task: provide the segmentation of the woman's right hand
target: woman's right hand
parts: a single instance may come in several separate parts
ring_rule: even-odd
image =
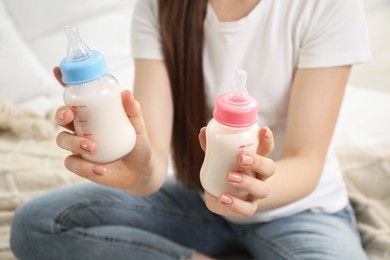
[[[97,164],[86,160],[79,154],[84,153],[93,154],[99,148],[97,143],[90,139],[77,136],[74,132],[74,127],[73,123],[74,115],[72,110],[64,105],[57,110],[56,117],[56,123],[70,131],[60,132],[56,140],[59,147],[60,147],[73,153],[66,158],[64,163],[66,168],[72,172],[82,177],[99,184],[126,190],[136,195],[146,195],[152,193],[160,187],[160,184],[153,180],[152,176],[154,169],[152,159],[152,149],[149,140],[139,104],[130,91],[127,90],[122,92],[122,102],[127,115],[136,132],[136,143],[134,149],[129,154],[117,161],[106,164]],[[53,72],[58,81],[63,85],[61,74],[57,66]]]

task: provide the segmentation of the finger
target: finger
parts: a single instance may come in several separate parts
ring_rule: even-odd
[[[256,154],[239,154],[238,159],[238,163],[241,168],[246,169],[247,169],[260,175],[261,175],[261,180],[264,180],[270,177],[274,174],[276,170],[276,166],[274,161],[266,157]]]
[[[59,108],[58,108],[55,116],[55,120],[57,124],[71,131],[74,131],[75,129],[73,123],[74,118],[74,114],[72,110],[69,107],[63,106]]]
[[[66,85],[62,80],[62,74],[59,67],[57,66],[53,68],[53,73],[56,79],[62,86],[66,86]]]
[[[73,154],[65,158],[64,163],[65,168],[74,173],[80,176],[80,177],[87,178],[92,175],[95,174],[92,170],[93,164],[85,160],[78,154]]]
[[[205,193],[205,201],[207,206],[209,210],[217,214],[225,216],[231,216],[250,217],[256,212],[257,208],[257,203],[253,201],[247,201],[241,200],[227,193],[223,193],[220,198],[216,198],[206,192]]]
[[[262,156],[266,157],[273,151],[274,147],[274,141],[272,131],[266,126],[262,128],[261,128],[259,132],[260,132],[260,143],[258,147],[257,153]]]
[[[207,150],[206,149],[206,127],[202,127],[200,130],[198,137],[199,139],[200,145],[203,151]]]
[[[91,154],[97,151],[97,145],[93,140],[80,137],[77,136],[66,131],[59,133],[56,139],[57,145],[61,148],[72,152],[77,154],[84,153]]]
[[[137,134],[143,135],[146,134],[146,129],[144,121],[142,116],[140,104],[135,99],[133,95],[129,90],[126,90],[122,92],[122,102],[126,113],[135,130]]]
[[[102,183],[99,179],[106,175],[107,175],[107,170],[106,166],[102,165],[95,165],[94,163],[87,161],[84,159],[79,155],[74,154],[67,157],[64,161],[65,168],[79,176],[88,179],[97,183]]]
[[[244,174],[240,172],[229,172],[227,176],[227,180],[230,185],[241,190],[243,190],[247,192],[257,199],[262,199],[266,198],[270,194],[270,190],[269,185],[265,182],[263,181],[246,174]]]
[[[98,164],[88,161],[84,159],[79,154],[75,154],[67,157],[64,162],[65,167],[70,171],[81,177],[89,180],[101,185],[123,189],[127,189],[132,186],[135,181],[136,181],[137,175],[129,174],[124,175],[125,170],[122,165],[117,163],[105,164]]]

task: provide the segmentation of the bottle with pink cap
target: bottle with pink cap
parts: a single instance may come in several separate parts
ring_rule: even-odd
[[[240,153],[250,152],[255,153],[258,145],[259,127],[257,120],[258,116],[257,111],[258,106],[256,100],[247,93],[246,86],[247,73],[240,68],[236,73],[232,90],[219,96],[216,101],[216,105],[213,113],[213,117],[207,125],[206,134],[206,145],[205,158],[200,173],[200,178],[203,188],[210,194],[216,197],[220,197],[223,191],[241,198],[245,197],[248,193],[230,186],[227,181],[227,175],[229,171],[241,171],[247,174],[252,172],[241,170],[237,163],[237,158]]]

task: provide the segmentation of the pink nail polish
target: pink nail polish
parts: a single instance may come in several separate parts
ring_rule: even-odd
[[[229,195],[222,194],[220,198],[220,201],[224,204],[229,205],[233,204],[233,200],[232,197],[228,196]]]
[[[81,146],[82,149],[88,152],[90,152],[94,151],[96,144],[93,142],[89,141],[85,141],[83,142],[82,142],[80,146]]]
[[[96,175],[103,175],[107,172],[107,168],[105,166],[101,165],[97,165],[93,167],[92,170]]]
[[[61,120],[63,120],[65,117],[66,111],[64,110],[60,110],[57,115],[57,117]]]
[[[264,134],[264,135],[267,139],[271,137],[271,131],[266,127],[267,128],[263,128],[265,129]]]
[[[241,158],[241,164],[244,165],[249,166],[253,164],[254,162],[254,158],[252,156],[243,154]]]
[[[241,183],[243,180],[243,176],[241,174],[233,172],[231,172],[228,174],[228,178],[227,179],[232,182],[237,183]]]

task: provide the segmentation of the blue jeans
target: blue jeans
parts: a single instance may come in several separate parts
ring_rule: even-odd
[[[134,197],[124,191],[88,183],[78,184],[52,191],[29,201],[18,209],[13,220],[11,236],[11,249],[18,259],[58,260],[63,259],[81,260],[94,259],[135,259],[140,260],[155,259],[159,260],[170,259],[191,259],[196,251],[218,258],[244,251],[256,259],[368,259],[361,246],[352,211],[349,207],[335,214],[321,214],[308,211],[271,222],[245,225],[230,223],[220,216],[210,212],[197,192],[188,190],[169,180],[160,191],[148,197]]]

